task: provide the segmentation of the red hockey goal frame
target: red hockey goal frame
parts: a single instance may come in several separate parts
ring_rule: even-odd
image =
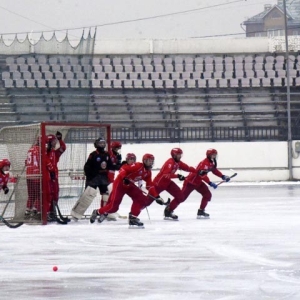
[[[111,135],[111,124],[72,122],[44,122],[25,125],[9,126],[0,128],[0,155],[2,159],[7,158],[11,161],[10,178],[8,185],[9,191],[8,195],[0,194],[0,214],[2,218],[16,223],[17,222],[31,223],[25,216],[26,206],[28,202],[28,177],[26,174],[26,163],[29,150],[39,141],[40,147],[39,156],[40,162],[39,166],[40,170],[34,177],[40,181],[40,192],[37,198],[41,205],[41,220],[35,220],[33,224],[47,224],[47,208],[46,203],[50,203],[49,189],[46,188],[49,178],[49,172],[46,167],[45,163],[46,159],[46,136],[60,130],[67,147],[66,152],[62,155],[58,164],[60,191],[61,208],[63,215],[69,215],[74,201],[79,198],[84,188],[85,178],[83,170],[85,162],[89,153],[94,151],[94,141],[101,136],[107,140],[107,150],[110,151]],[[91,212],[87,212],[87,217],[90,213]]]

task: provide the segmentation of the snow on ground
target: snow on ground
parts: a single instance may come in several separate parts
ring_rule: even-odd
[[[0,276],[1,300],[12,299],[30,300],[39,299],[126,299],[134,300],[147,299],[155,300],[160,299],[242,300],[281,299],[296,300],[300,299],[300,260],[299,256],[300,234],[300,184],[270,183],[268,184],[223,184],[216,190],[212,190],[213,199],[206,209],[211,215],[210,220],[197,220],[196,215],[200,200],[199,195],[195,192],[176,211],[180,219],[176,222],[163,220],[163,207],[154,203],[148,209],[151,222],[145,210],[140,216],[145,225],[145,229],[128,229],[127,221],[120,219],[116,222],[108,222],[89,224],[88,220],[63,225],[53,224],[45,226],[24,225],[17,229],[10,229],[4,226],[0,226]],[[125,198],[121,204],[120,213],[127,214],[132,200]],[[52,270],[53,266],[58,266],[57,273]],[[162,194],[166,199],[168,194]]]

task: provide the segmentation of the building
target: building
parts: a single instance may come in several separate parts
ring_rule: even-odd
[[[250,18],[243,23],[246,28],[246,37],[265,37],[284,36],[284,11],[283,0],[278,0],[277,5],[271,6],[273,5],[267,4],[264,7],[264,11]],[[287,16],[287,21],[288,35],[292,36],[300,35],[300,0],[286,0]]]

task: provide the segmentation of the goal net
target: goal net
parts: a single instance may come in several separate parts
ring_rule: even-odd
[[[43,224],[47,224],[46,204],[50,196],[48,190],[44,188],[49,184],[49,174],[43,165],[46,161],[46,138],[48,134],[54,134],[58,131],[62,133],[62,139],[66,145],[66,151],[61,155],[58,165],[59,197],[58,203],[62,214],[68,216],[73,206],[83,192],[85,187],[85,176],[83,170],[84,165],[90,152],[95,151],[94,144],[95,139],[102,137],[106,139],[109,151],[111,134],[110,129],[110,125],[95,123],[64,123],[44,122],[30,125],[5,127],[0,130],[0,159],[8,159],[11,163],[9,180],[8,184],[9,192],[5,195],[3,191],[0,191],[0,216],[12,222],[19,222]],[[25,214],[27,208],[33,206],[38,206],[41,213],[40,219],[33,219]],[[91,214],[92,210],[100,206],[100,194],[93,202],[91,206],[85,213],[85,218]],[[32,159],[38,167],[38,171],[28,173],[29,163]],[[32,148],[38,145],[38,157],[32,158]],[[38,188],[38,192],[32,193],[33,188]],[[59,147],[59,141],[56,146]]]

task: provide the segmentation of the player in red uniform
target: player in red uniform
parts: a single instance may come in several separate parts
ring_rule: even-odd
[[[11,164],[9,160],[7,159],[1,159],[0,162],[0,191],[3,190],[4,194],[7,194],[9,192],[9,188],[7,186],[9,178],[9,172]]]
[[[122,167],[125,163],[126,164],[130,165],[136,162],[136,155],[133,153],[128,153],[126,156],[125,162],[124,160],[121,164]]]
[[[143,157],[143,162],[138,162],[131,164],[124,164],[121,168],[119,174],[115,180],[113,185],[113,189],[109,197],[107,205],[93,212],[89,222],[94,223],[98,216],[99,217],[98,222],[102,222],[106,217],[108,213],[113,213],[117,211],[122,200],[125,194],[132,198],[133,202],[129,216],[129,225],[134,226],[143,227],[143,223],[137,218],[141,211],[149,202],[149,197],[144,194],[141,189],[134,184],[142,180],[146,182],[146,187],[151,197],[162,200],[156,192],[152,182],[152,174],[151,169],[154,162],[154,156],[151,154],[145,154]]]
[[[207,175],[210,172],[219,177],[223,180],[227,182],[230,180],[230,177],[222,174],[217,168],[217,159],[216,161],[217,154],[217,150],[213,149],[208,149],[206,152],[206,158],[200,162],[196,168],[197,172],[200,176],[194,173],[190,173],[186,178],[182,190],[183,196],[180,200],[177,196],[171,201],[170,206],[170,210],[175,210],[179,204],[185,201],[191,192],[195,190],[202,195],[201,203],[197,213],[197,218],[209,218],[209,214],[204,211],[208,203],[211,199],[212,195],[208,188],[206,184],[207,184],[216,190],[217,186],[215,183],[211,182]]]
[[[66,148],[66,145],[62,139],[62,134],[58,131],[57,130],[56,135],[51,134],[47,135],[46,139],[47,143],[47,155],[53,167],[54,171],[50,172],[50,185],[51,197],[51,201],[49,209],[49,216],[48,221],[52,221],[57,219],[53,216],[53,214],[55,210],[55,205],[57,204],[59,197],[59,192],[58,169],[58,163],[61,155],[65,152]],[[59,143],[59,148],[55,149],[57,144],[58,141]]]
[[[25,160],[26,172],[27,189],[28,193],[28,197],[25,215],[25,219],[30,219],[41,220],[41,198],[40,200],[41,192],[41,167],[40,163],[41,157],[40,137],[38,137],[35,144],[28,150],[27,155],[27,159]],[[50,182],[50,172],[54,172],[53,166],[47,156],[46,162],[46,166],[49,174],[45,174],[48,178],[49,184]],[[50,191],[50,185],[49,188]]]
[[[183,201],[183,194],[181,190],[171,179],[178,178],[181,182],[186,178],[180,174],[176,174],[177,170],[179,169],[187,172],[191,172],[196,173],[196,168],[189,166],[181,161],[181,159],[183,152],[180,148],[173,148],[171,151],[171,157],[165,162],[160,171],[153,181],[156,191],[159,194],[165,190],[173,196],[180,200],[178,201]],[[176,220],[178,217],[173,213],[168,204],[165,209],[164,214],[166,219],[172,219]]]
[[[112,163],[114,167],[114,170],[109,170],[108,176],[111,183],[114,181],[115,175],[115,170],[119,170],[122,164],[122,156],[120,152],[122,146],[121,142],[117,141],[113,141],[112,143],[111,141],[111,147],[110,156]]]

